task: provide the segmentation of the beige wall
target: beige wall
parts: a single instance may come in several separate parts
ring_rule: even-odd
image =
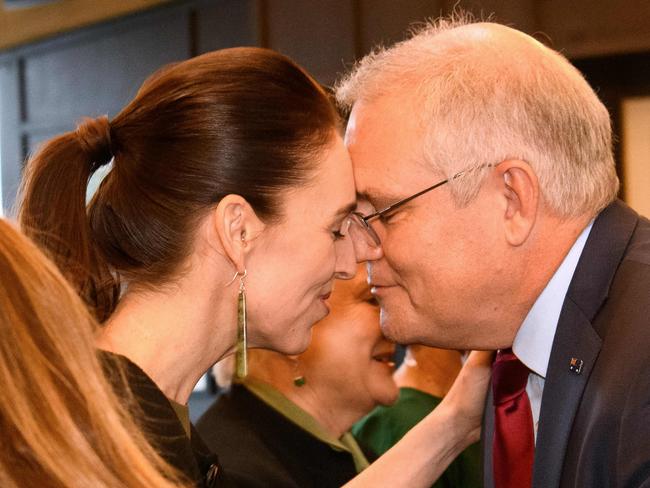
[[[622,139],[624,192],[627,203],[644,216],[650,217],[650,97],[626,98],[622,105]]]
[[[22,44],[35,41],[64,32],[149,8],[164,3],[170,0],[59,0],[55,2],[29,8],[10,10],[4,9],[4,1],[0,0],[0,51]]]

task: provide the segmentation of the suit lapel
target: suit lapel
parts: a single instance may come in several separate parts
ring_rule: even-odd
[[[638,220],[638,215],[618,200],[605,209],[596,220],[579,261],[567,293],[560,316],[548,367],[541,407],[533,475],[533,488],[551,488],[559,486],[565,454],[574,419],[585,387],[600,350],[603,341],[591,323],[606,299],[612,281]],[[571,362],[574,358],[576,362],[572,371]]]
[[[554,342],[545,383],[540,414],[533,472],[533,487],[548,488],[559,486],[561,472],[567,444],[574,418],[584,389],[601,347],[601,340],[579,308],[571,300],[565,300]],[[579,361],[580,373],[570,371],[570,362],[574,358]]]

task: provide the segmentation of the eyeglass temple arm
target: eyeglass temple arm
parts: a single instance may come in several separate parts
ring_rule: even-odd
[[[395,208],[403,205],[414,199],[419,196],[436,188],[445,184],[455,177],[439,182],[434,185],[406,198],[401,200],[382,209],[366,216],[363,216],[362,219],[367,223],[371,220],[375,219],[381,215],[389,212]]]
[[[361,218],[367,225],[369,221],[389,212],[395,208],[405,204],[414,199],[445,184],[462,176],[466,173],[482,168],[495,166],[495,164],[489,163],[461,171],[449,178],[439,182],[417,193],[399,201],[380,210],[366,216],[359,215]]]

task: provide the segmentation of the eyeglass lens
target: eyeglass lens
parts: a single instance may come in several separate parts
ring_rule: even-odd
[[[371,248],[375,248],[380,246],[381,242],[379,237],[373,228],[369,224],[364,221],[362,216],[355,212],[352,212],[349,217],[349,233],[353,239],[362,240]]]

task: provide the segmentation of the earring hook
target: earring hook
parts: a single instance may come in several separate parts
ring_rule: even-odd
[[[237,271],[231,280],[225,285],[223,286],[227,287],[231,285],[236,279],[237,277],[241,275],[241,280],[242,280],[246,277],[247,273],[247,269],[245,269],[243,273],[241,273]]]

